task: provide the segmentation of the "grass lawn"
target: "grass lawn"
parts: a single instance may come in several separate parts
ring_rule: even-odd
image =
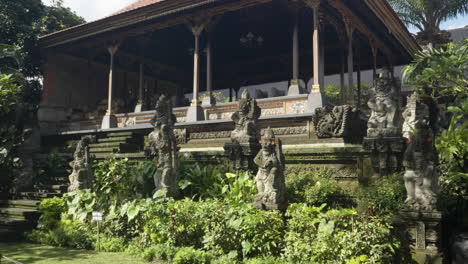
[[[147,264],[149,263],[125,253],[110,253],[81,250],[54,247],[28,243],[0,243],[0,253],[8,257],[25,264],[104,264]],[[0,263],[12,263],[3,259]],[[162,264],[162,262],[158,262],[154,264]]]

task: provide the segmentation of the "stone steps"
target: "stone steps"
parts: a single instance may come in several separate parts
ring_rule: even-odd
[[[98,160],[115,158],[120,159],[128,158],[133,159],[145,159],[146,157],[144,152],[138,152],[134,153],[116,153],[112,154],[106,153],[101,153],[95,154],[95,158],[98,159]]]
[[[7,207],[5,208],[0,208],[0,216],[7,218],[19,219],[34,220],[38,218],[39,217],[39,213],[37,210],[33,209],[29,209],[12,207]]]
[[[0,206],[3,207],[12,207],[30,209],[35,209],[40,203],[40,201],[38,200],[1,200],[0,202]]]
[[[39,200],[61,196],[61,194],[59,193],[33,192],[20,192],[18,193],[12,194],[15,199],[24,199]]]
[[[35,190],[39,191],[39,193],[53,193],[62,194],[68,191],[68,184],[40,184],[42,185],[38,185],[34,186]]]
[[[126,136],[125,136],[123,137],[111,137],[101,138],[96,141],[99,143],[107,143],[114,142],[127,143],[127,141],[131,138]]]

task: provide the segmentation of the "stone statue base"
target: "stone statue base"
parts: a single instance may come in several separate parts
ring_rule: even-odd
[[[410,243],[410,249],[414,260],[418,263],[442,263],[443,259],[443,255],[440,249],[440,231],[442,215],[440,211],[420,211],[405,209],[400,211],[400,216],[404,221],[405,229],[405,233]]]
[[[117,120],[115,116],[116,115],[107,115],[107,114],[103,117],[102,122],[101,129],[117,128]]]
[[[191,105],[188,109],[187,111],[186,122],[194,122],[201,121],[205,120],[204,112],[202,107],[199,105]]]
[[[256,171],[256,166],[254,162],[254,159],[261,147],[260,143],[254,142],[242,143],[234,142],[224,144],[225,153],[234,163],[234,168],[237,170],[247,170]]]
[[[372,164],[374,171],[382,176],[388,175],[395,172],[400,171],[402,167],[402,158],[405,147],[405,139],[402,137],[365,137],[363,140],[363,146],[364,150],[371,153]]]
[[[283,212],[286,211],[287,207],[287,204],[285,203],[279,203],[281,204],[275,203],[263,203],[259,201],[255,201],[251,204],[254,206],[259,209],[264,210],[278,210]]]

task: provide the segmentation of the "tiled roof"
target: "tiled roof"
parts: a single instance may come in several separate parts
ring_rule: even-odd
[[[136,1],[123,9],[120,10],[113,14],[114,15],[124,13],[130,11],[147,6],[160,2],[166,1],[168,0],[134,0]]]

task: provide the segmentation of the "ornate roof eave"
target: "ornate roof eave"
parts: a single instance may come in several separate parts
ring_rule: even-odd
[[[49,48],[80,40],[97,35],[121,29],[140,23],[160,18],[166,16],[215,3],[227,2],[223,0],[173,0],[157,2],[153,4],[125,12],[116,14],[105,18],[66,29],[47,35],[39,37],[39,44],[41,48]],[[273,1],[271,0],[242,0],[238,1],[234,1],[231,5],[227,4],[217,10],[219,12],[224,12],[237,9],[235,6],[246,6]],[[152,31],[151,25],[138,31],[140,34],[146,31]],[[158,28],[153,26],[153,30]]]
[[[365,0],[366,5],[372,10],[385,26],[389,29],[389,33],[393,35],[401,44],[412,57],[421,49],[419,45],[390,5],[386,0]]]

